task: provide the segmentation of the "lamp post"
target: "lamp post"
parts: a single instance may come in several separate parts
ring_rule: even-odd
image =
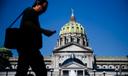
[[[51,68],[50,73],[51,71],[51,76],[53,76],[53,70],[55,69]]]
[[[59,76],[63,76],[61,74],[61,69],[59,69]]]
[[[8,76],[9,68],[8,66],[6,69],[6,76]]]
[[[122,65],[120,63],[119,68],[119,76],[123,75],[122,74]]]
[[[94,76],[95,76],[95,74],[96,70],[94,68],[93,73],[94,71]]]
[[[116,68],[115,71],[116,72],[116,76],[118,76],[118,68]]]
[[[104,70],[103,72],[103,76],[105,76],[106,72]]]

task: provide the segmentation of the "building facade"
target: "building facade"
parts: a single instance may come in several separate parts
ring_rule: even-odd
[[[48,76],[128,76],[128,57],[126,56],[119,57],[105,56],[95,56],[95,55],[92,49],[89,45],[89,44],[85,28],[79,23],[76,21],[73,11],[72,13],[69,22],[66,23],[61,29],[59,35],[59,39],[58,39],[55,47],[51,56],[45,57],[46,68],[48,69]],[[12,69],[8,68],[7,67],[5,71],[0,72],[0,76],[14,76],[17,65],[17,58],[12,57],[11,59],[10,57],[10,62],[12,66]],[[28,73],[34,74],[35,73],[31,71],[31,68],[30,68]]]

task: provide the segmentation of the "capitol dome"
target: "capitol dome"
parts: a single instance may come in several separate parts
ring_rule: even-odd
[[[88,41],[86,33],[84,28],[80,23],[76,22],[76,20],[72,9],[72,12],[69,22],[68,22],[65,24],[64,25],[61,29],[59,35],[59,40],[58,38],[56,48],[60,48],[61,47],[66,46],[73,43],[74,44],[76,44],[80,46],[85,47],[89,46],[88,43]]]
[[[84,28],[80,23],[76,22],[75,18],[73,13],[72,13],[70,21],[63,26],[60,31],[60,35],[71,33],[75,33],[84,34]]]

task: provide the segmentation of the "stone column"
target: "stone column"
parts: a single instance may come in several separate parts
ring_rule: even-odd
[[[77,71],[79,70],[76,70],[76,76],[78,76],[78,75]]]
[[[63,70],[61,70],[61,76],[63,76]]]
[[[71,42],[71,36],[68,37],[69,41],[67,42]]]
[[[85,70],[83,68],[83,76],[85,76]]]
[[[62,38],[60,38],[59,40],[59,44],[61,47],[62,43]]]
[[[65,45],[65,37],[62,37],[62,45]]]
[[[81,36],[80,41],[80,45],[83,45],[83,38]]]
[[[57,42],[56,47],[60,46],[59,45],[59,39],[57,39]]]
[[[59,38],[58,41],[58,47],[60,47],[61,43]]]

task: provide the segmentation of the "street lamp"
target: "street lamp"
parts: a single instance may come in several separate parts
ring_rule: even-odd
[[[54,69],[52,67],[50,71],[51,72],[51,76],[54,75],[52,74]]]
[[[103,72],[103,76],[105,76],[106,72],[104,70]]]
[[[116,76],[118,76],[118,68],[116,68],[115,71],[116,72]]]
[[[95,76],[95,74],[96,70],[94,68],[93,73],[94,71],[94,76]]]
[[[8,73],[10,68],[8,66],[6,69],[6,76],[8,76]]]

